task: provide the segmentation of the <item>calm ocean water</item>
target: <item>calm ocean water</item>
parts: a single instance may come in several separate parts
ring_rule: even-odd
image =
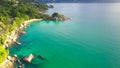
[[[72,20],[70,21],[61,22],[53,21],[45,21],[47,20],[42,21],[38,21],[31,23],[31,25],[26,29],[24,30],[28,33],[27,34],[21,35],[19,39],[18,40],[23,44],[20,46],[14,45],[14,46],[10,48],[10,54],[17,54],[19,57],[28,55],[32,52],[35,56],[31,64],[27,64],[26,63],[25,68],[120,68],[120,8],[120,3],[86,3],[88,4],[82,3],[55,3],[57,4],[52,4],[54,5],[54,9],[50,9],[50,10],[46,12],[49,13],[58,12],[63,14],[68,17],[72,18]],[[37,56],[42,55],[47,60],[42,60]]]

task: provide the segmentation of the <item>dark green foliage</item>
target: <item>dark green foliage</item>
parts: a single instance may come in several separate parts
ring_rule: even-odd
[[[55,12],[55,13],[52,14],[52,17],[58,17],[59,14]]]
[[[0,64],[5,60],[9,53],[9,51],[4,48],[4,47],[0,45]]]
[[[4,34],[8,28],[8,26],[10,30],[7,31],[12,31],[14,28],[15,27],[19,26],[22,22],[29,19],[38,18],[42,18],[44,19],[49,17],[49,15],[45,14],[44,15],[44,11],[48,9],[49,7],[48,5],[44,4],[41,3],[36,1],[37,0],[0,0],[0,35],[3,33]]]
[[[40,14],[41,12],[43,16],[44,12],[44,11],[48,10],[49,6],[45,4],[39,3],[41,2],[36,2],[36,0],[17,0],[19,1],[15,0],[17,1],[11,0],[12,1],[8,0],[0,0],[0,21],[4,23],[8,23],[11,18],[19,17],[20,17],[20,18],[25,16],[23,15],[25,15],[29,16],[30,20],[32,18],[38,18],[42,17],[38,15],[42,15]]]
[[[65,20],[65,19],[64,15],[60,14],[56,12],[55,11],[52,15],[52,19],[55,20]]]

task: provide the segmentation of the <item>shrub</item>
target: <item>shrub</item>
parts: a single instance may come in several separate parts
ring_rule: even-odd
[[[0,45],[0,65],[4,60],[5,62],[5,60],[7,57],[9,53],[9,51],[4,48],[4,47]]]

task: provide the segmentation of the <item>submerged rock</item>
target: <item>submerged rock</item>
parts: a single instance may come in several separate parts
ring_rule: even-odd
[[[17,67],[19,68],[25,68],[24,64],[22,64]]]
[[[19,64],[22,64],[22,62],[18,59],[16,62]]]
[[[45,58],[41,55],[38,57],[43,60],[45,60]]]

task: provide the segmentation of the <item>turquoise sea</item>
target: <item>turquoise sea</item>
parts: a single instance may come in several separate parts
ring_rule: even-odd
[[[45,20],[32,22],[27,29],[24,30],[28,33],[19,36],[21,37],[17,40],[23,44],[19,46],[14,44],[10,49],[10,55],[15,54],[16,54],[20,57],[22,56],[26,56],[32,53],[36,56],[35,57],[32,62],[33,63],[27,64],[25,64],[25,68],[120,68],[120,3],[52,3],[53,6],[54,4],[54,8],[47,11],[48,12],[45,12],[50,14],[54,12],[58,12],[65,15],[66,16],[72,18],[72,20],[68,21],[60,21],[62,22],[55,21],[51,21]],[[44,61],[37,56],[42,55],[45,59]]]

